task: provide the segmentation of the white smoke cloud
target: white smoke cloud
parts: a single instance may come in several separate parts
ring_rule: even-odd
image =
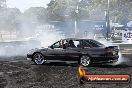
[[[32,19],[31,21],[31,19],[22,19],[24,20],[20,23],[19,24],[17,28],[18,28],[17,31],[17,36],[16,34],[17,38],[14,40],[8,40],[8,42],[6,41],[0,43],[0,56],[17,56],[22,55],[20,56],[25,56],[30,49],[38,48],[43,47],[47,47],[54,43],[55,42],[61,39],[65,38],[64,33],[58,29],[55,29],[54,26],[47,23],[41,24],[39,24],[39,22],[37,22],[37,19],[36,17],[32,17]],[[32,21],[33,19],[38,24],[36,25],[32,24]]]

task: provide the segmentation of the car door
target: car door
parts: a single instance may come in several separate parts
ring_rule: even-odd
[[[78,47],[80,41],[78,40],[72,40],[72,45],[73,47],[69,46],[64,50],[63,51],[64,55],[65,53],[65,59],[68,61],[77,61],[78,60],[80,55],[81,55],[81,48]],[[70,44],[69,43],[69,45],[70,45]]]
[[[54,60],[65,61],[65,49],[63,49],[60,41],[59,41],[54,44],[53,45],[53,50]]]
[[[64,52],[65,52],[65,57],[67,61],[78,61],[79,57],[81,54],[81,49],[77,48],[72,48],[68,47]]]

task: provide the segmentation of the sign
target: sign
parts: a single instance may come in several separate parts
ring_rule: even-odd
[[[84,70],[83,66],[79,66],[78,70],[79,76],[80,80],[79,78],[80,84],[84,84],[85,82],[92,83],[129,83],[130,81],[130,76],[126,74],[127,75],[123,75],[111,74],[102,74],[98,75],[100,74],[96,74],[90,75],[92,74],[86,74],[86,73],[85,69],[87,69],[86,67]]]
[[[122,40],[127,43],[132,43],[132,30],[131,30],[125,29],[127,30],[123,30],[122,33]]]

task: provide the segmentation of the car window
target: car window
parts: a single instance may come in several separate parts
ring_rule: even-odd
[[[85,40],[80,40],[82,41],[78,41],[80,42],[78,46],[78,48],[90,48],[94,46],[92,46]]]
[[[77,48],[79,44],[79,40],[69,40],[68,45],[68,47],[75,48]]]
[[[94,47],[98,47],[99,46],[95,43],[89,40],[90,41],[87,41],[90,45]]]
[[[54,45],[53,43],[53,48],[61,48],[61,44],[59,40],[58,43],[57,41]]]
[[[79,43],[79,41],[73,41],[75,46],[78,47]]]
[[[104,45],[98,42],[99,41],[91,40],[87,40],[85,41],[93,47],[99,47]]]

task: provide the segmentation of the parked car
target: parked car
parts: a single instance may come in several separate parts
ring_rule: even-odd
[[[100,43],[99,42],[92,39],[75,39],[70,38],[66,39],[62,39],[56,42],[47,48],[35,49],[30,50],[27,55],[27,59],[30,60],[31,60],[36,64],[43,64],[47,62],[58,62],[73,63],[77,63],[83,66],[88,66],[93,64],[94,63],[101,63],[99,64],[106,63],[110,63],[117,62],[119,57],[118,53],[119,51],[117,46],[110,46],[106,47],[106,46]]]

